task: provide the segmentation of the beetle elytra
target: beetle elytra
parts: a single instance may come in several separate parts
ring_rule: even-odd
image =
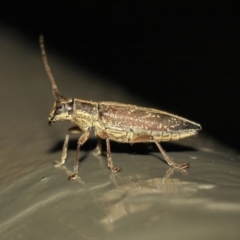
[[[113,164],[110,147],[110,140],[125,143],[147,143],[151,142],[155,143],[168,165],[180,169],[185,169],[190,167],[190,163],[179,164],[175,163],[173,159],[168,156],[161,146],[159,142],[166,141],[173,141],[196,135],[199,130],[201,130],[201,125],[187,119],[156,109],[141,107],[135,105],[125,104],[114,102],[96,102],[84,100],[77,98],[66,98],[59,92],[53,76],[49,67],[46,55],[43,36],[40,36],[40,44],[41,52],[45,68],[52,86],[52,90],[55,101],[52,109],[48,118],[49,125],[59,121],[63,121],[67,120],[72,122],[74,126],[68,129],[63,146],[61,161],[55,161],[56,167],[64,164],[67,157],[67,153],[69,138],[69,134],[79,133],[83,132],[79,139],[78,138],[73,174],[69,179],[73,179],[77,178],[79,167],[79,157],[80,147],[87,141],[92,129],[99,138],[96,150],[100,155],[101,151],[101,139],[106,140],[107,156],[107,165],[113,173],[123,170],[119,167],[115,167]]]

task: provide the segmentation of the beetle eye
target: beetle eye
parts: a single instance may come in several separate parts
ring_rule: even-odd
[[[60,114],[64,109],[65,105],[63,104],[62,104],[58,106],[56,110],[56,114]]]

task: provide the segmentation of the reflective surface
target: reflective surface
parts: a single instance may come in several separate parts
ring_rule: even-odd
[[[187,158],[193,167],[186,173],[173,170],[151,155],[114,154],[115,160],[125,170],[121,173],[111,174],[105,167],[105,157],[98,158],[89,153],[86,161],[81,164],[80,178],[75,181],[67,181],[67,175],[72,173],[65,167],[57,168],[50,166],[25,177],[0,192],[0,206],[1,212],[0,235],[5,239],[26,239],[58,239],[144,239],[148,238],[155,239],[161,238],[174,239],[238,239],[240,214],[240,199],[239,164],[234,160],[224,159],[217,155],[207,153],[202,151],[174,153],[170,155],[180,160]],[[69,159],[67,166],[72,166],[73,159]]]

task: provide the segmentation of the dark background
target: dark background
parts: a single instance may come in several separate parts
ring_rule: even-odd
[[[181,1],[168,1],[164,3],[157,1],[150,1],[130,3],[111,1],[105,3],[98,1],[17,1],[9,0],[1,3],[0,14],[0,24],[8,26],[12,26],[21,32],[33,42],[37,44],[39,34],[44,34],[47,47],[70,61],[77,66],[85,66],[88,70],[108,79],[110,85],[112,81],[123,86],[128,92],[140,97],[153,107],[159,108],[179,115],[188,118],[201,124],[205,132],[240,151],[239,136],[239,83],[238,85],[240,46],[239,35],[240,29],[239,12],[236,3],[229,1],[225,3],[217,4],[212,1],[205,3],[198,1],[188,4]],[[109,100],[106,96],[103,100]]]

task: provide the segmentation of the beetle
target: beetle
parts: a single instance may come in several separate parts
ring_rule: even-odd
[[[166,141],[175,141],[184,138],[196,135],[199,130],[201,130],[201,125],[182,117],[163,111],[151,108],[147,108],[134,105],[112,102],[96,102],[84,100],[77,98],[66,98],[59,92],[47,60],[45,49],[43,36],[41,35],[39,39],[42,58],[46,71],[51,83],[53,95],[55,99],[52,109],[48,118],[49,125],[59,121],[70,121],[75,125],[68,129],[63,146],[61,160],[54,162],[55,166],[59,166],[65,163],[67,156],[68,143],[70,134],[78,134],[82,133],[78,140],[74,165],[73,174],[69,179],[76,179],[79,169],[79,155],[81,147],[88,139],[92,129],[98,137],[98,143],[95,151],[99,154],[101,153],[101,139],[106,140],[107,156],[107,167],[114,173],[122,171],[121,167],[115,167],[113,164],[110,147],[110,140],[118,142],[131,144],[136,143],[147,143],[151,142],[155,143],[168,165],[180,169],[185,169],[190,167],[190,163],[179,164],[175,163],[173,159],[169,157],[161,146],[159,142]]]

